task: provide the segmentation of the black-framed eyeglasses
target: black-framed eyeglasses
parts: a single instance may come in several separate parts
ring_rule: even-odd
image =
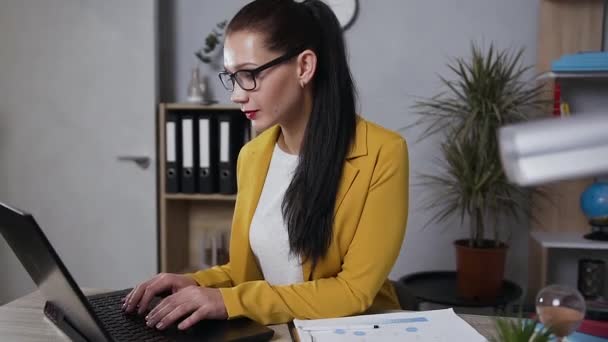
[[[250,91],[255,89],[257,85],[256,76],[261,72],[269,68],[284,62],[294,57],[303,51],[303,49],[296,49],[277,58],[254,69],[244,69],[238,70],[233,73],[227,71],[223,71],[218,74],[220,80],[225,89],[231,92],[234,91],[235,81],[244,91]]]

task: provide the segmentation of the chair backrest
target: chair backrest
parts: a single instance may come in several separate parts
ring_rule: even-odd
[[[400,305],[402,310],[414,311],[418,311],[420,308],[420,300],[411,293],[405,285],[398,281],[391,281],[396,291]]]

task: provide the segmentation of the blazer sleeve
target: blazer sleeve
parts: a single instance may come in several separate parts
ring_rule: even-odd
[[[403,138],[399,137],[386,142],[381,146],[366,200],[356,231],[343,260],[342,270],[334,277],[318,279],[290,285],[274,286],[263,280],[244,282],[233,287],[220,289],[230,318],[245,316],[265,324],[276,324],[290,321],[294,318],[303,319],[311,319],[346,316],[361,313],[371,306],[378,292],[388,276],[398,256],[404,237],[407,218],[408,194],[408,160],[407,147]]]
[[[195,273],[186,274],[193,278],[198,284],[200,286],[218,288],[230,287],[234,286],[234,283],[230,261],[227,264],[210,268],[205,270],[201,270]],[[246,154],[246,145],[240,152],[237,159],[237,189],[240,188],[241,162],[241,156]],[[239,191],[237,191],[237,197],[235,205],[235,216],[238,212],[239,200]],[[235,221],[233,217],[233,225]],[[231,234],[231,240],[233,235]],[[232,247],[232,242],[230,244]]]
[[[228,287],[233,286],[233,283],[231,275],[231,268],[229,263],[219,266],[215,266],[211,268],[187,274],[195,280],[199,286],[209,287],[216,288]]]

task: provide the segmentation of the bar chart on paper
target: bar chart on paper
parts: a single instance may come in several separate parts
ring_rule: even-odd
[[[426,341],[430,342],[455,341],[486,341],[486,339],[467,323],[455,314],[452,309],[412,312],[404,312],[385,314],[356,316],[332,319],[304,320],[293,320],[296,328],[300,342],[338,342],[347,341],[351,342],[384,341]]]

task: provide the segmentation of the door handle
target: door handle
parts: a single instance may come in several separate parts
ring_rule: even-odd
[[[150,166],[151,162],[151,161],[150,157],[144,156],[121,155],[116,158],[120,161],[130,161],[135,163],[136,165],[145,170],[146,169]]]

